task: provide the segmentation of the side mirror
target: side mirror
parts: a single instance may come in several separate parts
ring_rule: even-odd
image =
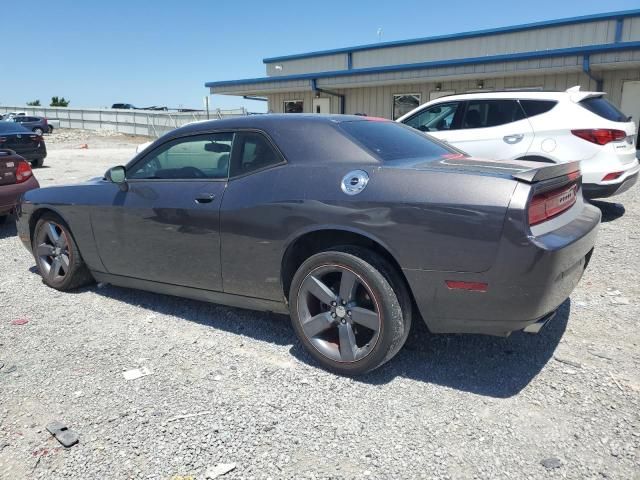
[[[105,174],[105,179],[113,183],[120,185],[126,182],[126,171],[124,166],[117,166],[109,169]]]

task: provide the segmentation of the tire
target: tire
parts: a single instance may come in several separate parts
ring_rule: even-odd
[[[360,247],[344,246],[321,252],[310,257],[300,266],[293,278],[289,295],[292,325],[300,341],[313,358],[325,369],[344,375],[360,375],[376,369],[391,359],[403,346],[410,331],[412,312],[412,302],[404,281],[390,264],[372,251]]]
[[[4,214],[0,215],[0,225],[3,225],[6,221],[8,219],[8,215]]]
[[[48,126],[48,133],[51,134],[52,134],[54,130],[53,126],[49,125]]]
[[[35,133],[38,135],[43,135],[44,132],[42,128],[36,127],[38,128],[34,128],[33,131]]]
[[[44,158],[40,158],[31,161],[31,164],[33,168],[40,168],[42,167],[44,162]]]
[[[45,284],[57,290],[66,291],[74,289],[92,282],[93,278],[84,262],[67,224],[57,215],[48,213],[43,215],[38,221],[34,230],[32,248],[37,267]]]

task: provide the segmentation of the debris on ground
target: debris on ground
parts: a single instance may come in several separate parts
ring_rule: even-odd
[[[544,459],[540,462],[542,466],[546,468],[547,469],[554,469],[559,468],[563,465],[560,459],[553,457],[550,458],[548,458]]]
[[[173,417],[167,420],[167,422],[172,422],[178,420],[186,419],[209,414],[213,413],[210,411],[204,411],[199,413],[187,414],[174,417]]]
[[[214,479],[224,475],[230,472],[236,468],[236,463],[230,463],[228,464],[219,464],[214,467],[208,468],[205,473],[205,479]]]
[[[133,380],[149,375],[153,373],[150,368],[146,367],[141,367],[143,368],[138,368],[125,371],[123,375],[126,380]]]
[[[64,447],[69,448],[74,445],[78,443],[79,439],[77,433],[72,430],[68,429],[68,427],[61,422],[57,421],[52,421],[54,422],[49,423],[46,428]]]
[[[24,318],[18,318],[20,319],[16,319],[11,322],[12,325],[24,325],[28,323],[29,321],[28,319]]]

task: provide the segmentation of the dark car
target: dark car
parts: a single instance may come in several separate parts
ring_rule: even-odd
[[[8,149],[12,150],[29,161],[33,167],[41,167],[47,155],[46,145],[42,136],[31,131],[19,124],[11,121],[0,121],[0,149]]]
[[[467,332],[504,335],[516,330],[538,331],[577,286],[591,255],[600,218],[600,210],[583,202],[578,163],[544,166],[531,162],[499,162],[475,159],[401,124],[369,117],[292,115],[254,116],[195,123],[170,132],[137,155],[126,167],[113,167],[101,178],[78,185],[54,187],[27,192],[19,210],[18,233],[27,248],[32,251],[45,284],[60,290],[69,290],[92,280],[252,309],[289,313],[300,341],[321,365],[344,374],[358,374],[374,369],[393,357],[405,342],[413,319],[422,317],[432,332]]]
[[[114,109],[138,109],[134,105],[126,103],[114,103],[111,108]]]
[[[10,149],[0,149],[0,224],[4,222],[9,214],[14,210],[21,194],[25,192],[40,187],[34,175],[28,162]]]
[[[50,133],[53,131],[50,129],[47,118],[42,117],[28,116],[14,116],[10,121],[18,123],[29,130],[39,135],[43,135],[44,132]]]

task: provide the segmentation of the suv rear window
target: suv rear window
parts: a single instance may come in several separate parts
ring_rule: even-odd
[[[527,117],[531,117],[545,113],[549,111],[556,106],[557,102],[550,100],[520,100],[520,104],[525,112]]]
[[[579,104],[588,110],[597,115],[608,120],[616,122],[627,122],[629,117],[603,97],[590,97],[579,102]]]
[[[452,153],[460,153],[457,151],[446,147],[437,143],[418,131],[398,123],[389,121],[363,120],[365,121],[352,121],[340,123],[340,128],[365,148],[384,161],[389,161],[401,159],[429,157],[433,158]]]

